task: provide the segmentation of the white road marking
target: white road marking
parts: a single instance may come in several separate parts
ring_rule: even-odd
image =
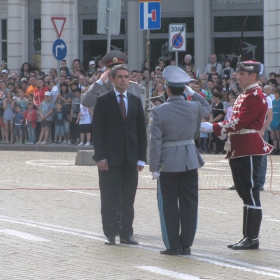
[[[165,276],[171,277],[173,279],[190,280],[197,280],[201,279],[201,278],[193,276],[193,275],[186,274],[180,273],[173,271],[153,266],[136,266],[136,268],[142,269],[147,271]]]
[[[241,262],[231,259],[224,258],[205,254],[200,254],[192,253],[192,256],[179,256],[181,257],[192,258],[196,260],[206,262],[223,267],[227,267],[256,274],[277,277],[275,278],[280,278],[280,270],[269,267],[261,266],[257,266],[249,263]],[[98,233],[81,230],[65,227],[44,223],[37,222],[33,221],[20,219],[16,219],[11,217],[0,215],[0,221],[8,222],[40,229],[67,234],[80,237],[87,238],[104,242],[103,235]],[[143,249],[150,251],[158,252],[158,248],[162,248],[162,246],[158,246],[153,244],[142,243],[138,246],[133,246],[133,248]],[[180,279],[189,279],[187,278],[177,278]],[[129,245],[121,245],[124,246],[131,246]]]
[[[56,168],[58,166],[75,166],[75,165],[74,161],[59,160],[47,159],[42,159],[38,160],[32,160],[26,161],[26,164],[34,165],[44,167],[49,167]]]
[[[77,193],[86,195],[99,196],[101,195],[99,194],[95,194],[87,192],[78,191],[74,190],[67,190],[65,191],[70,192]]]
[[[0,230],[0,233],[2,233],[13,236],[21,238],[27,240],[38,242],[50,242],[51,240],[46,239],[42,238],[26,233],[19,231],[12,230],[8,229],[2,229],[4,230]]]
[[[257,266],[249,264],[242,262],[240,262],[241,265],[232,265],[225,262],[226,259],[223,259],[223,261],[217,261],[209,258],[193,256],[189,256],[189,258],[206,262],[224,267],[226,267],[243,271],[257,274],[261,275],[270,276],[277,278],[280,278],[280,274],[277,274],[264,271],[260,270],[261,269],[268,270],[271,268],[261,266]],[[278,273],[280,273],[280,271],[275,269],[272,269]],[[245,266],[245,267],[240,266],[242,265]]]

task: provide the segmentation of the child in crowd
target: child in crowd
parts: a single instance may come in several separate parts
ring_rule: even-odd
[[[209,133],[201,132],[200,133],[200,147],[201,153],[205,153],[207,152],[207,148],[209,143],[208,144]],[[202,118],[202,121],[200,122],[205,122],[209,121],[209,118]]]
[[[39,138],[39,141],[35,144],[45,145],[48,143],[47,142],[52,121],[52,116],[54,108],[54,104],[51,99],[51,92],[45,92],[45,96],[44,100],[39,107],[39,113],[41,120],[41,130]]]
[[[14,102],[12,98],[12,93],[11,91],[7,91],[6,94],[6,99],[4,99],[3,103],[4,113],[3,117],[5,129],[5,143],[9,144],[7,143],[13,144],[14,135],[13,130],[13,116]],[[9,138],[9,133],[10,135],[10,141]]]
[[[62,104],[60,103],[56,103],[56,110],[53,115],[53,121],[55,125],[55,135],[54,144],[61,144],[62,142],[62,136],[64,136],[64,125],[65,115],[66,115],[65,111],[62,111]]]
[[[19,96],[17,100],[16,99],[16,104],[19,104],[20,105],[22,109],[22,113],[23,113],[27,110],[27,106],[28,102],[27,98],[25,98],[25,93],[23,89],[22,88],[18,88],[18,94]],[[23,129],[25,144],[27,144],[28,143],[27,138],[27,131],[25,123],[23,123]]]
[[[14,126],[15,124],[14,133],[16,141],[15,144],[22,144],[23,127],[24,121],[24,117],[23,115],[21,106],[18,103],[15,108],[15,112],[13,117],[14,119]]]
[[[79,144],[80,140],[80,136],[79,125],[76,121],[77,121],[77,118],[80,111],[80,107],[81,97],[80,99],[81,89],[79,88],[75,88],[73,91],[74,95],[74,99],[72,100],[72,104],[70,114],[70,122],[73,124],[74,128],[74,133],[76,140],[76,144]]]
[[[230,120],[231,116],[233,112],[233,106],[236,99],[236,97],[231,97],[229,101],[230,105],[227,109],[226,116],[226,120]]]
[[[0,143],[4,143],[5,141],[5,128],[3,118],[4,113],[3,100],[2,96],[0,94],[0,120],[1,136],[1,141]]]
[[[25,94],[23,90],[24,89],[18,88],[18,91],[19,97],[16,101],[16,104],[20,105],[22,110],[22,114],[23,113],[27,110],[27,106],[28,102],[27,98],[25,98]]]
[[[35,142],[35,132],[37,117],[37,113],[35,109],[34,108],[33,102],[32,101],[28,103],[28,108],[24,113],[24,118],[27,129],[28,135],[28,140],[27,144],[34,144]]]
[[[212,66],[210,70],[211,70],[211,73],[209,73],[208,80],[212,80],[212,76],[216,74],[217,74],[217,68],[214,66]]]
[[[81,103],[80,105],[80,111],[78,115],[76,123],[79,123],[80,137],[80,144],[79,142],[78,146],[84,146],[84,142],[85,136],[86,134],[86,142],[85,146],[90,146],[91,128],[91,124],[93,115],[93,111],[92,108],[90,108],[84,107]]]

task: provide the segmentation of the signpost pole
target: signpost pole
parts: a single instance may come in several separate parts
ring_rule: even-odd
[[[60,62],[62,61],[58,60],[57,61],[57,77],[58,81],[57,85],[58,89],[58,94],[60,94]]]
[[[178,51],[175,52],[176,66],[178,66]]]
[[[148,68],[147,78],[146,83],[146,123],[149,123],[148,109],[150,108],[150,86],[149,88],[150,82],[150,48],[150,30],[147,30],[146,48],[146,57]]]
[[[112,26],[111,28],[112,18],[112,0],[108,0],[107,2],[108,6],[107,8],[108,16],[107,34],[107,53],[109,53],[111,49],[111,30]]]

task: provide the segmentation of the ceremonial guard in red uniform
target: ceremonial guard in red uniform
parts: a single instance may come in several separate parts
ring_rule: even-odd
[[[206,122],[201,124],[201,131],[206,132],[213,132],[219,137],[223,138],[228,137],[225,147],[229,160],[235,187],[244,204],[243,211],[243,237],[239,242],[229,245],[227,247],[237,250],[259,249],[259,233],[262,217],[262,211],[260,199],[260,184],[259,175],[262,156],[271,153],[273,147],[264,141],[259,133],[264,123],[267,110],[267,101],[262,91],[257,82],[258,74],[261,68],[261,63],[253,61],[238,62],[237,68],[239,85],[245,91],[238,96],[234,104],[232,116],[230,120],[212,124]]]

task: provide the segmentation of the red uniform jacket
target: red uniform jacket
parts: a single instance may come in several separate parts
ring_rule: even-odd
[[[254,131],[259,131],[263,127],[268,106],[264,94],[258,84],[249,85],[244,92],[238,96],[233,107],[233,113],[230,120],[212,124],[215,135],[219,136],[229,134],[231,143],[231,151],[228,153],[227,158],[233,158],[254,155],[264,155],[268,154],[272,151],[273,147],[264,141],[260,134],[258,132],[254,133]]]

